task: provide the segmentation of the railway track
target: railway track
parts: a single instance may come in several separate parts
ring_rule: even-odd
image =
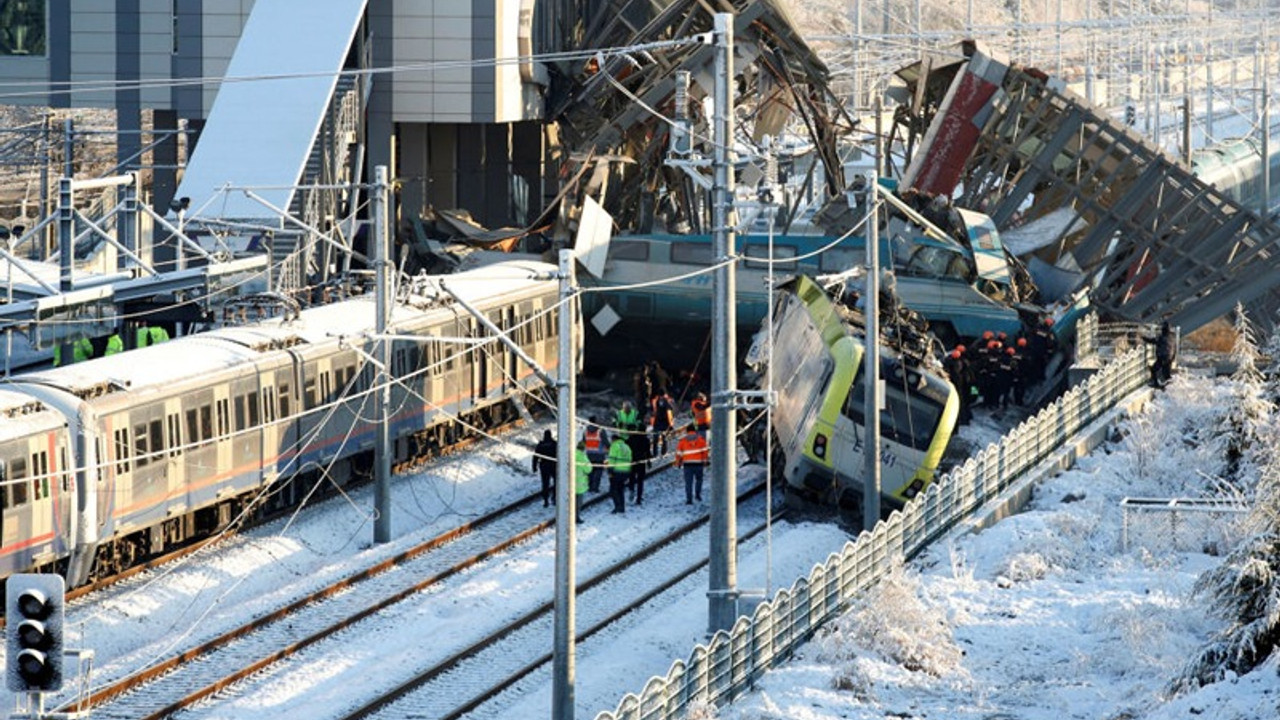
[[[552,653],[543,651],[550,636],[554,610],[551,602],[545,602],[437,662],[425,667],[371,701],[340,716],[342,720],[415,717],[439,720],[456,720],[479,709],[552,661]],[[578,583],[578,643],[615,626],[636,611],[706,567],[705,536],[701,531],[710,522],[705,515],[676,529],[639,551]],[[740,510],[760,520],[739,539],[746,540],[766,529],[761,485],[740,496]],[[621,594],[629,598],[621,604],[609,600]]]
[[[412,596],[440,585],[452,576],[554,527],[554,520],[547,519],[535,496],[529,496],[430,540],[232,630],[198,646],[174,654],[140,672],[113,681],[95,691],[85,704],[97,718],[164,718],[188,708],[278,662],[315,645]],[[669,545],[707,522],[704,516],[635,554],[640,558],[651,556],[654,548]],[[621,569],[612,567],[581,586],[585,591]],[[79,707],[69,701],[58,710],[72,713]],[[605,495],[588,501],[589,506],[608,501]]]
[[[70,602],[110,587],[122,581],[155,569],[195,553],[216,542],[221,541],[231,535],[260,527],[289,516],[297,511],[296,507],[289,506],[265,512],[213,537],[205,538],[133,566],[123,571],[68,590],[64,599]],[[410,472],[422,466],[425,461],[450,455],[473,446],[484,438],[480,436],[468,436],[451,445],[436,452],[419,455],[396,464],[392,473]],[[504,434],[524,424],[524,419],[517,419],[488,430],[490,434]],[[372,483],[372,478],[351,482],[344,488],[353,489]],[[4,626],[3,607],[0,607],[0,628]]]
[[[443,581],[554,526],[554,519],[547,519],[535,493],[429,539],[394,556],[341,579],[199,645],[174,654],[141,671],[110,682],[94,691],[85,703],[97,718],[161,718],[172,714],[387,607]],[[78,709],[76,702],[67,702],[58,710],[68,712]],[[318,628],[303,637],[299,628]],[[589,501],[590,506],[608,499],[601,496]],[[504,538],[494,544],[492,537]]]

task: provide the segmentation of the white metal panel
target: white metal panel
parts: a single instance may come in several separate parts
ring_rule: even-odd
[[[365,6],[365,0],[329,0],[320,4],[309,0],[278,0],[254,5],[201,136],[178,190],[178,197],[191,197],[189,218],[272,219],[271,212],[239,191],[221,192],[222,187],[250,188],[276,207],[287,207],[306,161]]]

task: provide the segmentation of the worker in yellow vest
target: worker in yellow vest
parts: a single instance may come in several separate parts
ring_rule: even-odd
[[[158,326],[149,326],[144,320],[135,333],[136,342],[135,347],[139,348],[146,347],[168,341],[170,337],[166,330],[162,327]]]
[[[93,357],[93,350],[92,341],[88,338],[82,337],[71,344],[73,351],[73,363],[78,363]],[[55,367],[63,365],[61,354],[62,344],[54,346],[53,363]]]
[[[103,356],[110,356],[124,351],[124,344],[122,339],[119,334],[114,333],[108,338]]]

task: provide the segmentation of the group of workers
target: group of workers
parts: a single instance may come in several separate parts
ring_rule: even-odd
[[[967,423],[972,417],[972,407],[980,404],[987,407],[1004,408],[1011,404],[1020,405],[1026,401],[1026,391],[1034,384],[1044,379],[1049,360],[1057,350],[1057,341],[1053,329],[1054,319],[1046,316],[1028,332],[1011,339],[1005,332],[985,331],[971,348],[961,344],[956,345],[943,360],[943,366],[960,395],[960,424]]]
[[[126,351],[125,343],[119,333],[114,333],[109,336],[94,338],[82,337],[69,344],[72,351],[72,362],[65,362],[62,354],[63,348],[60,344],[54,347],[53,358],[54,367],[81,362],[98,357],[105,357]],[[166,329],[160,326],[153,326],[144,322],[136,329],[134,348],[146,347],[168,341],[170,337]]]
[[[631,401],[624,401],[614,414],[611,425],[606,429],[595,415],[591,417],[575,447],[574,469],[575,497],[578,522],[582,522],[582,502],[586,494],[600,492],[604,475],[608,474],[608,491],[613,504],[612,514],[625,514],[628,491],[632,505],[643,506],[645,481],[650,460],[666,456],[675,421],[675,401],[668,395],[666,381],[658,383],[646,382],[643,389],[650,393],[645,416]],[[705,467],[709,461],[707,437],[711,419],[711,405],[705,393],[698,393],[690,405],[692,420],[675,443],[674,464],[682,470],[685,482],[686,505],[702,500]],[[554,504],[557,442],[548,429],[534,450],[533,470],[540,473],[543,507]],[[654,376],[645,371],[644,377],[666,377],[659,366]],[[646,370],[658,365],[652,363],[645,366]]]

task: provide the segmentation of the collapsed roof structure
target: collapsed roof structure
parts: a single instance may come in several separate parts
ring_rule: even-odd
[[[952,197],[957,205],[990,214],[1002,233],[1043,223],[1048,236],[1034,251],[1029,265],[1068,275],[1072,287],[1090,286],[1091,302],[1107,315],[1142,322],[1166,320],[1189,331],[1225,314],[1240,302],[1265,332],[1277,325],[1280,291],[1274,278],[1280,266],[1280,227],[1191,173],[1184,165],[1037,69],[1007,64],[966,42],[962,60],[927,56],[900,72],[913,100],[899,109],[893,132],[909,152],[902,187]]]
[[[698,187],[686,174],[664,163],[676,107],[678,71],[690,71],[689,105],[693,137],[709,138],[712,133],[701,103],[712,92],[715,49],[710,44],[688,43],[652,51],[642,50],[605,60],[553,62],[548,116],[558,123],[562,142],[572,159],[597,162],[595,170],[587,174],[577,193],[599,199],[622,231],[648,232],[660,211],[669,224],[681,224],[697,233],[710,227],[710,212]],[[749,130],[740,131],[736,142],[758,144],[766,136],[779,137],[794,118],[804,123],[822,167],[827,196],[842,197],[844,188],[836,139],[855,125],[829,87],[829,72],[813,50],[801,39],[781,0],[678,0],[660,4],[647,0],[617,0],[602,2],[580,2],[583,20],[565,29],[577,50],[644,46],[711,32],[716,12],[734,12],[738,117]]]

